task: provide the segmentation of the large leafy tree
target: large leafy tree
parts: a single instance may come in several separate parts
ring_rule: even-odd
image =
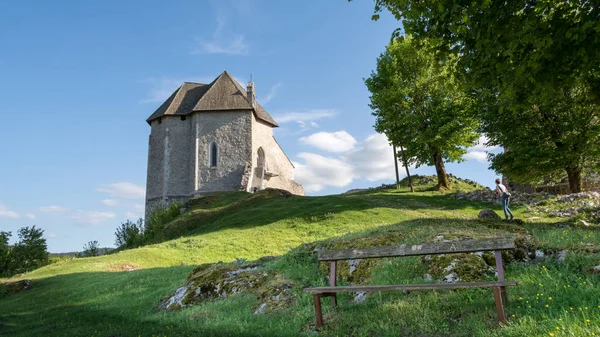
[[[375,127],[378,132],[385,133],[392,144],[404,146],[408,164],[435,166],[438,178],[438,188],[450,188],[444,164],[445,161],[461,161],[465,151],[465,147],[473,144],[477,138],[476,121],[472,116],[474,102],[464,93],[456,82],[455,72],[456,58],[452,56],[442,59],[436,57],[434,50],[426,40],[418,43],[411,36],[397,38],[391,41],[386,50],[377,60],[377,68],[365,82],[371,94],[371,106],[377,119]]]
[[[490,137],[491,143],[503,145],[508,151],[492,158],[492,169],[509,174],[513,180],[532,182],[541,178],[567,174],[572,192],[581,191],[581,173],[588,169],[596,170],[600,156],[600,19],[600,7],[594,1],[576,0],[512,0],[506,1],[472,0],[375,0],[375,20],[381,10],[386,9],[402,21],[405,31],[420,39],[426,39],[434,44],[440,55],[452,54],[458,56],[458,66],[471,92],[485,106],[480,111],[484,131]]]

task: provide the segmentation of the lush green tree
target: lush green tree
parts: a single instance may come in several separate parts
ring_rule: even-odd
[[[11,232],[0,231],[0,275],[8,273],[9,267],[10,248],[9,243],[9,239],[11,236]]]
[[[600,22],[600,6],[593,1],[577,0],[516,0],[502,1],[480,0],[469,1],[457,0],[375,0],[375,20],[381,10],[386,9],[402,21],[404,30],[417,38],[431,40],[442,57],[452,54],[458,56],[458,67],[470,91],[484,105],[481,110],[482,131],[489,135],[492,144],[499,144],[510,150],[493,158],[492,167],[502,173],[508,173],[512,179],[527,182],[567,173],[572,191],[581,191],[581,174],[599,162],[600,113]]]
[[[426,40],[418,43],[411,36],[397,38],[390,42],[385,51],[377,60],[377,68],[365,82],[371,94],[371,106],[377,119],[375,125],[376,131],[385,133],[393,145],[403,145],[407,164],[424,165],[432,165],[436,168],[439,188],[450,188],[445,168],[444,161],[460,161],[466,152],[465,147],[473,144],[478,137],[476,130],[478,124],[472,114],[474,103],[458,84],[455,75],[456,58],[451,56],[442,60],[436,57],[434,50]]]
[[[49,260],[49,255],[47,249],[46,239],[43,236],[44,231],[36,226],[28,227],[19,228],[18,234],[19,240],[12,248],[10,254],[10,263],[9,270],[14,273],[26,272],[48,264]]]
[[[91,257],[96,256],[100,255],[99,254],[98,248],[99,249],[98,241],[94,240],[95,241],[90,241],[86,244],[84,245],[82,255],[86,257]]]

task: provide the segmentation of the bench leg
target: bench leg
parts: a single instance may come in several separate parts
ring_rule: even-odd
[[[493,290],[496,308],[497,312],[498,320],[501,323],[506,323],[506,319],[502,300],[502,292],[501,287],[494,287]]]
[[[336,277],[337,261],[331,261],[330,266],[330,284],[331,288],[336,286]],[[332,301],[332,306],[335,307],[337,306],[337,294],[333,293],[331,296],[332,298],[331,303]]]
[[[501,290],[502,300],[504,304],[508,305],[509,302],[508,301],[507,287],[501,287]]]
[[[317,327],[321,327],[323,324],[323,320],[321,308],[321,295],[319,294],[315,294],[313,295],[315,310],[317,325]]]

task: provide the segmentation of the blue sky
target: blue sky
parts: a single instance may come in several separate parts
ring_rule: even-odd
[[[101,246],[113,246],[115,228],[128,218],[135,219],[143,214],[149,128],[144,120],[184,81],[210,82],[224,70],[228,70],[244,85],[252,76],[259,101],[281,125],[274,134],[296,166],[296,179],[303,183],[309,195],[329,194],[392,182],[394,176],[392,154],[385,137],[374,133],[368,92],[363,83],[399,23],[385,13],[378,22],[371,21],[373,2],[369,0],[291,1],[209,1],[36,1],[4,2],[0,4],[0,94],[2,122],[0,136],[0,230],[16,232],[22,226],[35,225],[44,229],[50,252],[81,250],[87,241],[98,240]],[[448,172],[492,186],[495,174],[487,169],[484,146],[470,148],[464,164],[447,164]],[[434,169],[425,167],[411,171],[420,174],[434,174]]]

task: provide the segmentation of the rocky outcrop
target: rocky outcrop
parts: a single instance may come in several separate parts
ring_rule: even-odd
[[[189,275],[184,285],[160,301],[156,308],[166,310],[179,310],[203,301],[224,298],[235,295],[252,293],[256,295],[259,304],[253,313],[258,314],[282,307],[286,307],[291,304],[293,296],[291,291],[293,284],[279,273],[272,270],[264,270],[264,264],[247,264],[241,265],[217,263],[218,264],[203,264],[195,268]]]
[[[15,294],[25,290],[29,289],[31,285],[31,280],[20,280],[22,281],[9,282],[2,284],[0,284],[0,297],[4,297],[3,296]]]

